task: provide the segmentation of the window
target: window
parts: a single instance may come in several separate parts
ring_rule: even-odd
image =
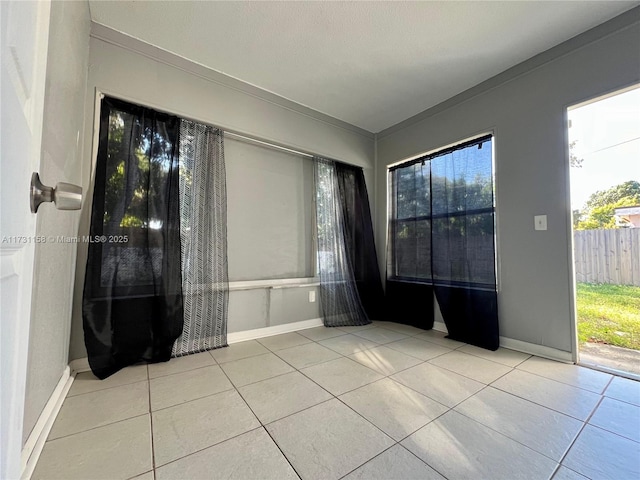
[[[155,292],[155,283],[162,273],[163,252],[168,228],[175,230],[171,235],[179,235],[179,224],[174,222],[164,225],[167,218],[167,202],[175,202],[171,193],[173,173],[178,167],[177,147],[178,141],[179,118],[108,97],[102,102],[101,111],[100,140],[96,172],[95,198],[93,203],[91,236],[95,249],[95,273],[92,277],[94,295],[99,296],[113,288],[115,295],[146,295]]]
[[[492,161],[492,136],[488,135],[405,163],[391,168],[389,174],[390,209],[388,278],[395,280],[443,285],[495,288],[494,203]]]

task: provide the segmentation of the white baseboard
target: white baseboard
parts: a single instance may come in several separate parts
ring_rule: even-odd
[[[324,325],[321,318],[314,319],[239,332],[229,333],[226,340],[230,344],[287,333],[300,330],[317,327]],[[558,361],[564,362],[573,363],[572,353],[549,347],[500,336],[500,344],[502,347]],[[91,371],[86,357],[81,359],[73,360],[70,364],[71,370],[74,374],[82,372]],[[434,324],[433,329],[447,334],[447,329],[445,323],[436,321]]]
[[[256,329],[239,332],[229,333],[227,336],[227,342],[230,344],[287,333],[316,327],[324,325],[321,318],[314,319]],[[73,375],[78,373],[90,371],[90,368],[87,357],[72,360],[69,366]]]
[[[239,332],[229,333],[227,336],[228,343],[231,344],[254,339],[267,337],[300,330],[323,326],[323,323],[321,318],[314,319],[279,325],[250,330]]]
[[[73,360],[69,364],[72,374],[75,374],[85,372],[91,371],[87,356],[82,358]]]
[[[504,337],[500,337],[500,346],[506,348],[557,361],[568,363],[573,363],[571,352],[564,351],[550,347],[545,346],[522,341]]]
[[[34,470],[50,431],[75,377],[68,365],[64,370],[62,375],[57,385],[46,404],[24,446],[21,455],[22,469],[21,480],[29,480]]]
[[[522,341],[500,336],[499,338],[501,347],[541,357],[563,362],[573,363],[572,353],[545,346]],[[442,322],[434,322],[433,330],[447,333],[446,325]]]

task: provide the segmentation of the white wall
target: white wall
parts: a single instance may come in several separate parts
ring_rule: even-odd
[[[373,173],[374,143],[373,135],[349,125],[248,86],[101,26],[94,26],[91,42],[85,114],[88,119],[84,134],[85,141],[82,183],[87,192],[79,230],[80,235],[88,233],[91,199],[92,162],[93,124],[96,89],[113,96],[234,131],[363,167],[367,176]],[[276,290],[266,287],[230,292],[229,331],[234,332],[319,317],[318,303],[309,304],[306,298],[308,288],[295,287]],[[86,357],[82,329],[82,291],[86,261],[86,245],[79,244],[70,351],[70,359]],[[238,280],[264,279],[268,268],[251,273],[248,264],[242,264],[243,241],[235,242],[229,245],[230,273]],[[228,196],[234,209],[250,208],[259,199],[242,184],[227,183]],[[286,268],[295,276],[310,270],[308,255],[301,256],[298,237],[295,256],[287,255],[286,260],[299,263]],[[313,193],[301,190],[283,198],[288,202]],[[295,212],[309,207],[301,205],[286,205],[293,217],[303,218]],[[265,184],[260,187],[266,192],[279,186]],[[232,240],[234,224],[239,219],[229,219]],[[235,165],[230,165],[230,174],[234,172]],[[275,194],[267,200],[277,200]]]
[[[88,62],[89,11],[87,2],[52,2],[51,8],[42,147],[41,180],[47,185],[53,186],[58,182],[82,184],[82,142],[84,138],[84,96],[77,92],[85,92]],[[76,244],[48,242],[36,245],[32,311],[23,435],[25,440],[31,432],[40,414],[59,381],[68,362],[69,335],[70,331],[73,288],[75,278]],[[52,203],[40,206],[37,217],[37,236],[56,236],[74,237],[77,233],[80,211],[57,211]]]
[[[385,263],[387,166],[405,158],[441,147],[479,134],[493,131],[495,135],[497,230],[499,269],[499,288],[498,301],[501,336],[568,352],[573,348],[573,310],[570,206],[565,113],[566,107],[593,97],[640,82],[640,39],[639,8],[630,12],[575,39],[532,61],[446,102],[378,135],[377,154],[376,236],[381,267]],[[534,231],[533,215],[548,215],[548,231]],[[548,62],[551,53],[557,57]]]

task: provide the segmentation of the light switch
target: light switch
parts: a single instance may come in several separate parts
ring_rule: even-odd
[[[545,215],[537,215],[535,216],[534,217],[534,226],[535,230],[547,230],[547,216]]]

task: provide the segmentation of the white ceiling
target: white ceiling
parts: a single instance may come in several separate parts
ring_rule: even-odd
[[[538,1],[326,2],[252,2],[109,1],[89,0],[92,20],[230,76],[372,132],[378,132],[443,101],[523,61],[595,26],[637,5],[639,1]]]

